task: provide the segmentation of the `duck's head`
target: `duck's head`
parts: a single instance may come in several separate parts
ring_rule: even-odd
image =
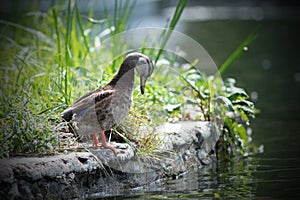
[[[135,68],[140,78],[140,89],[142,94],[144,94],[144,88],[147,78],[152,74],[153,70],[153,64],[151,60],[146,55],[139,53],[131,53],[126,56],[125,60],[130,61],[130,65],[131,63]]]

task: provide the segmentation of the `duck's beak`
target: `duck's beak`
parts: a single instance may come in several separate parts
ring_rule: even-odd
[[[141,76],[140,79],[140,90],[142,94],[144,94],[144,90],[145,84],[147,78],[143,76]]]

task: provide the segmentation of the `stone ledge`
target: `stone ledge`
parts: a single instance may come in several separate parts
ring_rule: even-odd
[[[106,195],[120,193],[125,190],[134,188],[146,185],[157,180],[174,177],[193,169],[197,169],[202,166],[208,166],[215,163],[215,156],[214,149],[219,137],[219,132],[214,124],[207,122],[181,122],[179,123],[168,123],[164,124],[157,129],[159,133],[164,133],[163,144],[161,147],[162,153],[160,158],[148,159],[137,157],[130,146],[126,144],[112,143],[122,152],[116,158],[110,149],[104,149],[96,150],[90,149],[90,152],[76,152],[51,156],[39,157],[18,157],[0,160],[0,197],[4,199],[10,199],[19,198],[23,199],[34,198],[41,198],[50,199],[63,196],[65,198],[78,198],[84,196],[89,196],[96,193],[101,196],[101,194]]]

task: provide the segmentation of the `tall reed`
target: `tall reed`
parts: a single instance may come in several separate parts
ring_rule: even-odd
[[[136,4],[136,0],[130,1],[115,0],[114,11],[112,16],[106,8],[106,19],[93,19],[93,7],[87,16],[82,15],[77,1],[68,0],[65,6],[64,1],[54,4],[47,12],[43,13],[36,11],[25,14],[23,18],[15,22],[0,20],[4,28],[1,30],[0,47],[5,50],[0,53],[1,65],[0,72],[1,80],[5,80],[0,89],[1,109],[1,116],[0,121],[1,125],[0,144],[0,156],[23,152],[32,153],[37,151],[36,146],[44,146],[40,150],[46,152],[47,146],[52,152],[60,148],[55,133],[50,131],[59,119],[59,113],[77,98],[85,93],[103,85],[111,78],[118,68],[120,60],[114,60],[110,67],[104,70],[102,61],[97,59],[99,53],[114,59],[118,48],[122,45],[122,41],[113,40],[113,52],[97,52],[97,41],[103,41],[108,35],[103,33],[109,29],[109,38],[126,30],[133,9]],[[166,26],[173,30],[178,22],[187,1],[179,1],[171,22]],[[171,35],[168,31],[163,37],[162,49]],[[155,61],[160,58],[160,52]],[[27,129],[30,125],[34,129]],[[18,122],[16,126],[11,123]],[[100,34],[95,31],[100,29]]]

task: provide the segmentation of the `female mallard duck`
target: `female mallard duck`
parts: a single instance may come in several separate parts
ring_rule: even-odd
[[[118,153],[117,149],[107,144],[105,134],[105,130],[108,130],[119,124],[124,117],[126,117],[130,109],[132,101],[132,96],[134,81],[134,69],[136,69],[140,79],[140,89],[142,94],[144,94],[144,86],[147,79],[153,72],[153,63],[148,57],[140,53],[130,53],[125,58],[118,72],[107,85],[86,94],[79,99],[62,113],[62,118],[66,121],[70,121],[71,119],[76,122],[78,128],[77,132],[81,135],[92,135],[94,144],[97,148],[102,146],[110,149],[116,154]],[[102,144],[99,143],[98,138],[96,133],[100,130],[100,135],[102,139]]]

